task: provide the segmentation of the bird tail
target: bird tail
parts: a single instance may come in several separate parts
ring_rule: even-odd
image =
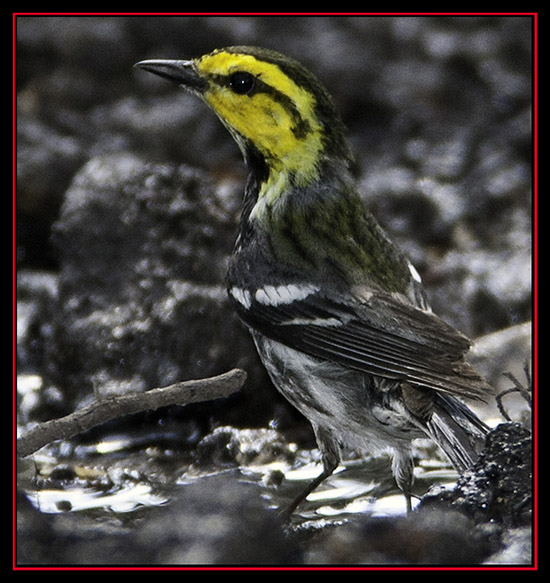
[[[450,396],[439,394],[436,397],[435,409],[427,426],[431,436],[448,457],[457,471],[463,472],[474,464],[478,457],[489,429],[465,404]]]

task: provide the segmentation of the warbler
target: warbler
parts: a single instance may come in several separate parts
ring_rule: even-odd
[[[227,274],[227,291],[238,313],[251,332],[261,359],[277,390],[310,421],[321,453],[323,470],[288,508],[289,513],[343,462],[345,452],[369,453],[390,452],[394,479],[407,498],[408,510],[413,480],[412,440],[427,436],[437,443],[460,473],[473,464],[488,428],[463,402],[461,398],[484,399],[492,389],[464,359],[472,343],[431,311],[418,273],[400,249],[388,237],[362,202],[353,170],[353,159],[343,124],[326,89],[304,66],[280,53],[263,48],[236,46],[217,50],[193,60],[145,60],[135,65],[176,83],[205,102],[214,111],[236,141],[242,153],[248,173],[238,234]]]

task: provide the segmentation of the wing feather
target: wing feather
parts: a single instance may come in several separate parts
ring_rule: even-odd
[[[240,305],[241,316],[247,324],[264,335],[317,358],[329,360],[348,368],[389,379],[406,381],[412,385],[460,396],[483,400],[491,389],[479,375],[463,358],[471,345],[467,338],[432,313],[403,303],[390,295],[376,294],[367,301],[359,301],[351,296],[343,299],[313,292],[294,301],[270,303],[251,300],[244,311]]]

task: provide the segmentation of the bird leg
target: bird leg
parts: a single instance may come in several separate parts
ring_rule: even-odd
[[[309,494],[315,490],[321,483],[333,473],[338,466],[339,463],[337,459],[331,459],[329,460],[324,460],[323,462],[324,468],[321,474],[311,481],[303,491],[288,505],[281,511],[281,515],[285,518],[288,519],[301,502],[305,500]]]

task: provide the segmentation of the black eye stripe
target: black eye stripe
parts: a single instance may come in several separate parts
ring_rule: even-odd
[[[231,89],[236,93],[241,95],[248,94],[254,91],[256,84],[256,77],[249,73],[243,71],[239,71],[230,75],[228,79],[228,84]]]
[[[293,100],[285,94],[274,87],[264,82],[259,78],[245,71],[237,71],[228,75],[216,75],[211,77],[212,81],[219,85],[229,87],[235,94],[252,96],[260,93],[264,93],[269,95],[286,109],[294,120],[292,130],[295,136],[299,139],[305,138],[311,130],[311,126],[307,120],[303,119]]]

